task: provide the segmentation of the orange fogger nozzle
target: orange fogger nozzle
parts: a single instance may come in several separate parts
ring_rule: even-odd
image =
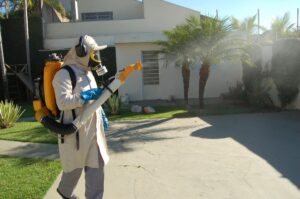
[[[134,67],[135,67],[135,70],[141,71],[142,69],[143,68],[141,63],[139,62],[137,62]]]
[[[142,69],[142,64],[139,62],[136,63],[131,65],[130,65],[124,68],[122,72],[121,72],[117,78],[118,79],[123,83],[125,82],[128,77],[133,71],[138,70],[136,71],[141,71]]]

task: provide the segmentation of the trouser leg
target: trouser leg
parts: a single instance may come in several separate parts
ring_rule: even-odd
[[[104,191],[104,164],[102,159],[100,155],[99,160],[99,168],[93,168],[85,167],[85,173],[86,187],[86,191],[85,193],[86,199],[102,199]]]
[[[61,180],[59,185],[57,189],[57,190],[63,197],[67,198],[71,198],[72,196],[72,194],[77,184],[82,172],[82,170],[83,169],[79,168],[67,173],[63,172]]]

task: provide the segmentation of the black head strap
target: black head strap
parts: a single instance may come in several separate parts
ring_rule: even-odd
[[[76,55],[79,57],[85,57],[87,54],[87,50],[85,45],[83,41],[84,37],[85,36],[81,36],[79,39],[79,43],[75,46]]]

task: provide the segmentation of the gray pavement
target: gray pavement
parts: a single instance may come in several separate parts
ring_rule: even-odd
[[[58,159],[59,158],[57,145],[51,144],[41,144],[33,143],[5,141],[6,140],[0,140],[0,154],[3,155],[14,156],[18,156],[32,158],[54,159]]]
[[[105,194],[104,199],[217,199],[300,199],[300,152],[299,148],[300,138],[300,112],[283,112],[278,113],[250,114],[206,117],[200,118],[188,118],[164,120],[156,120],[128,122],[113,122],[107,136],[109,143],[111,160],[106,168]],[[59,198],[55,191],[59,178],[59,176],[44,198]],[[84,199],[84,179],[82,177],[75,192]]]

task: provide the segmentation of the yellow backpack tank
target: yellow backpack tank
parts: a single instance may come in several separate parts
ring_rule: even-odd
[[[40,121],[43,116],[48,115],[46,116],[51,116],[56,118],[58,117],[60,112],[56,104],[54,89],[52,85],[52,81],[56,73],[56,72],[60,70],[63,64],[64,63],[60,60],[62,59],[55,55],[57,54],[52,54],[49,59],[46,63],[43,70],[43,78],[38,78],[34,80],[34,96],[33,105],[35,113],[35,120]]]

